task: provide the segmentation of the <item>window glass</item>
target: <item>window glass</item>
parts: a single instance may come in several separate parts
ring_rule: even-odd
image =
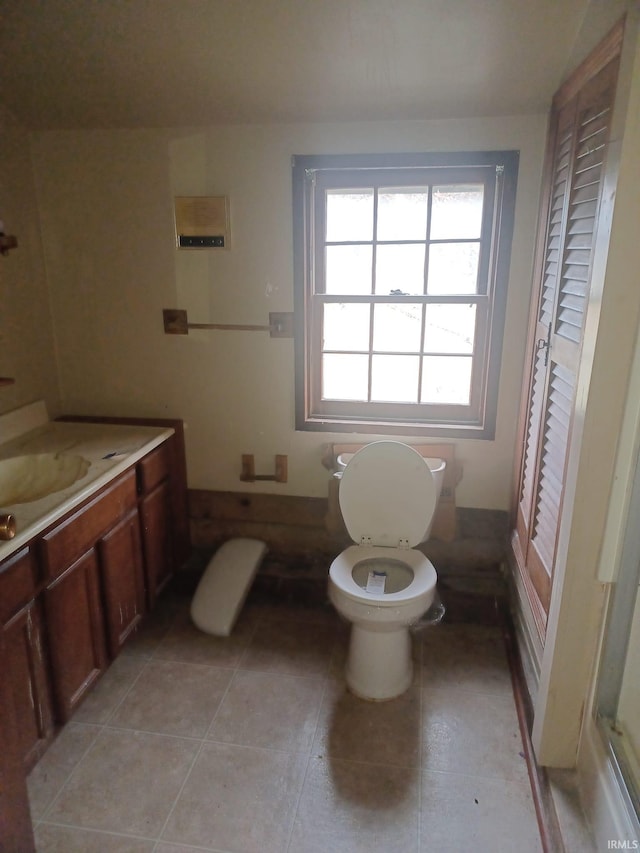
[[[419,304],[401,303],[403,304],[378,304],[374,306],[373,345],[374,351],[399,352],[416,352],[420,351],[420,345],[423,307]]]
[[[481,233],[483,205],[483,185],[475,186],[451,185],[451,186],[434,186],[433,193],[430,239],[434,240],[441,239],[447,240],[456,239],[476,239],[480,237]]]
[[[372,245],[348,245],[344,246],[326,246],[326,293],[334,295],[349,294],[370,294],[372,286]]]
[[[371,241],[373,234],[373,224],[374,194],[372,189],[356,190],[336,190],[328,191],[326,195],[326,242],[367,241]]]
[[[366,401],[368,396],[368,356],[362,355],[325,354],[322,359],[323,368],[322,377],[322,398],[332,400]]]
[[[361,351],[369,349],[370,321],[371,306],[364,304],[327,303],[324,307],[323,340],[323,350]]]
[[[376,401],[410,403],[418,403],[418,391],[419,357],[404,355],[374,355],[372,357],[372,365],[371,400]]]
[[[476,305],[444,304],[432,304],[426,306],[425,330],[424,335],[424,351],[432,353],[472,353],[474,344],[476,321]]]
[[[375,294],[390,295],[396,290],[406,294],[420,294],[424,292],[424,275],[425,245],[408,244],[392,245],[377,245]]]
[[[471,375],[472,361],[470,357],[443,356],[428,356],[423,359],[423,366],[421,396],[422,402],[428,403],[468,405],[470,400]]]
[[[378,196],[377,227],[377,239],[381,241],[404,240],[426,240],[427,229],[428,193],[427,188],[380,188]]]
[[[471,293],[477,293],[479,258],[479,243],[447,243],[431,244],[429,254],[429,264],[427,284],[427,292],[431,295],[449,295]]]

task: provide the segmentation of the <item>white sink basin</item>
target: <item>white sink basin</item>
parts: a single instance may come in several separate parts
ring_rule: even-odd
[[[0,506],[8,506],[35,501],[69,486],[85,475],[91,464],[80,455],[47,453],[42,453],[8,458],[0,461]]]

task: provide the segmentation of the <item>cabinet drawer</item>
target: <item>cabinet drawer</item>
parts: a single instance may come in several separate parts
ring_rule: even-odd
[[[19,551],[4,562],[0,568],[0,623],[4,625],[23,607],[34,597],[36,588],[36,567],[31,550],[27,547]]]
[[[88,504],[73,514],[49,533],[42,537],[41,544],[43,566],[48,579],[55,578],[78,557],[90,549],[98,540],[102,534],[113,526],[116,521],[135,505],[137,500],[134,469],[123,475]]]
[[[148,493],[162,481],[168,477],[170,468],[169,451],[167,442],[154,450],[141,460],[137,466],[139,482],[139,491],[144,494]]]

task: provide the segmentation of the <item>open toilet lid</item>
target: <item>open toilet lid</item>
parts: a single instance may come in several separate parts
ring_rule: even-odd
[[[339,492],[339,501],[344,521],[351,538],[357,543],[369,539],[372,546],[397,547],[402,540],[411,548],[423,541],[435,510],[437,497],[434,478],[425,459],[411,447],[396,441],[379,441],[365,446],[355,453],[343,472]]]

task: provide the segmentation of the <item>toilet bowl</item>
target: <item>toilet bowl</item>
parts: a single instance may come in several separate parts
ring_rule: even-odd
[[[356,544],[347,548],[332,563],[329,570],[329,597],[338,612],[352,624],[345,674],[348,688],[361,698],[381,701],[399,696],[411,685],[413,670],[409,629],[431,606],[436,592],[437,574],[431,562],[414,547],[428,538],[441,487],[445,464],[443,460],[426,460],[413,448],[396,441],[380,441],[362,447],[347,462],[340,481],[339,502],[346,528]]]

